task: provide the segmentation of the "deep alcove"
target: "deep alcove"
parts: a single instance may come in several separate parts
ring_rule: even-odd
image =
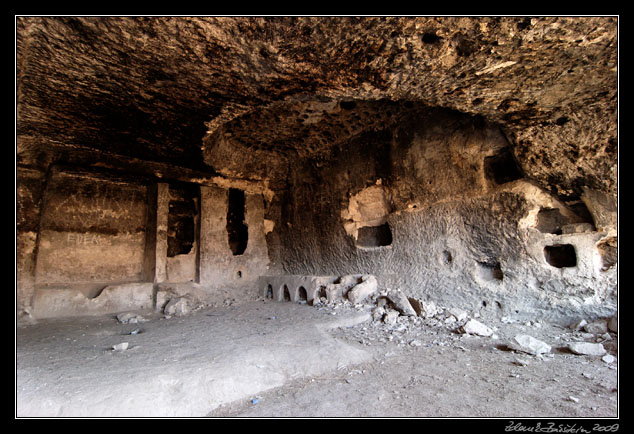
[[[248,240],[248,228],[245,222],[245,196],[243,191],[231,188],[228,193],[227,224],[227,232],[229,245],[233,255],[242,255],[247,248]]]

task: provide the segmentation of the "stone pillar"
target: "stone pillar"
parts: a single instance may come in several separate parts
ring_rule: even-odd
[[[246,248],[243,253],[234,255],[229,245],[227,227],[228,189],[209,186],[200,186],[200,193],[201,204],[200,209],[200,251],[199,272],[200,284],[209,288],[232,288],[234,295],[242,294],[250,290],[257,291],[256,283],[259,276],[266,274],[269,261],[264,228],[264,205],[262,196],[258,194],[246,194],[245,201],[245,218],[248,229],[248,240]]]
[[[154,283],[164,282],[167,277],[166,273],[167,255],[167,237],[169,205],[169,185],[165,183],[158,183],[148,187],[148,219],[146,227],[145,279]]]

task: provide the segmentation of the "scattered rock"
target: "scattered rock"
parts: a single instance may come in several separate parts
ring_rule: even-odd
[[[524,352],[529,354],[536,355],[544,353],[549,353],[551,350],[551,346],[529,335],[516,335],[511,343],[509,347],[514,350]]]
[[[114,345],[113,348],[112,346],[113,351],[125,351],[128,347],[128,342],[125,342]]]
[[[400,312],[390,309],[389,308],[383,317],[383,321],[384,323],[392,325],[396,323]]]
[[[354,304],[361,303],[368,297],[372,295],[377,292],[378,288],[378,284],[377,280],[375,276],[369,275],[371,276],[364,276],[364,280],[353,287],[347,292],[347,297],[350,302]]]
[[[421,316],[428,318],[434,317],[438,312],[438,309],[433,301],[420,301],[421,311]]]
[[[461,327],[462,332],[475,335],[487,337],[493,335],[493,330],[488,327],[475,319],[471,319]]]
[[[401,290],[395,289],[397,290],[391,290],[387,293],[387,297],[397,311],[406,316],[416,316],[416,312],[405,295]]]
[[[608,325],[608,329],[613,332],[616,333],[618,333],[618,313],[617,313],[609,320]]]
[[[358,284],[359,282],[359,277],[354,275],[345,275],[340,277],[337,283],[337,284],[342,286],[345,288],[350,288]],[[376,280],[375,276],[367,275],[362,277],[362,280],[366,280],[370,277],[374,278]]]
[[[608,326],[607,321],[603,320],[598,320],[587,324],[583,327],[586,332],[596,335],[600,335],[608,332]]]
[[[568,400],[576,403],[579,402],[579,399],[573,396],[569,396],[568,399]]]
[[[602,361],[603,361],[608,364],[610,364],[617,360],[616,359],[615,357],[609,354],[607,354],[602,357]]]
[[[382,307],[377,307],[373,309],[372,313],[372,317],[374,321],[378,321],[382,320],[386,312],[386,310]]]
[[[132,324],[141,323],[149,321],[149,320],[145,318],[141,315],[131,312],[125,312],[117,315],[117,319],[120,323],[129,324],[127,323]]]
[[[580,355],[602,356],[606,354],[606,350],[601,343],[577,342],[573,342],[568,344],[568,348],[574,353]]]
[[[189,314],[192,310],[191,300],[188,297],[184,296],[182,297],[175,297],[169,300],[169,302],[165,305],[164,312],[165,315],[174,316],[181,316]]]
[[[467,318],[467,312],[459,308],[451,308],[447,310],[450,314],[456,318],[456,320],[461,321]]]
[[[581,320],[575,323],[570,326],[570,329],[574,331],[579,331],[581,330],[588,324],[586,320],[584,319]]]

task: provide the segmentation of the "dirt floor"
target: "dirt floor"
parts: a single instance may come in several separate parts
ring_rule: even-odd
[[[169,317],[156,313],[143,313],[148,322],[123,324],[111,316],[50,320],[18,325],[16,332],[16,417],[85,417],[342,418],[603,418],[618,418],[618,361],[572,353],[566,346],[572,341],[602,342],[609,354],[617,357],[618,337],[616,333],[597,335],[547,323],[517,322],[510,318],[484,317],[473,311],[460,320],[443,310],[430,318],[400,316],[391,324],[372,316],[372,306],[353,306],[347,302],[334,305],[307,306],[295,303],[260,300],[253,302],[201,309],[183,317]],[[517,334],[528,334],[551,345],[551,352],[536,356],[510,349],[508,345]],[[459,327],[473,317],[493,330],[494,336],[484,337],[463,333]],[[113,350],[113,346],[127,341],[126,350]]]

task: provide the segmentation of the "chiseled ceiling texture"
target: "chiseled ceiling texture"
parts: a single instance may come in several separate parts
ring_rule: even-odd
[[[422,116],[426,106],[455,110],[499,124],[514,147],[514,154],[526,174],[560,196],[578,195],[583,185],[616,194],[618,65],[617,17],[26,17],[16,17],[17,164],[44,170],[51,162],[66,161],[98,166],[99,161],[165,164],[208,173],[224,173],[223,162],[235,148],[240,160],[279,161],[301,158],[328,160],[329,150],[366,131],[379,131],[413,116]],[[263,179],[267,174],[242,172],[234,176]]]

